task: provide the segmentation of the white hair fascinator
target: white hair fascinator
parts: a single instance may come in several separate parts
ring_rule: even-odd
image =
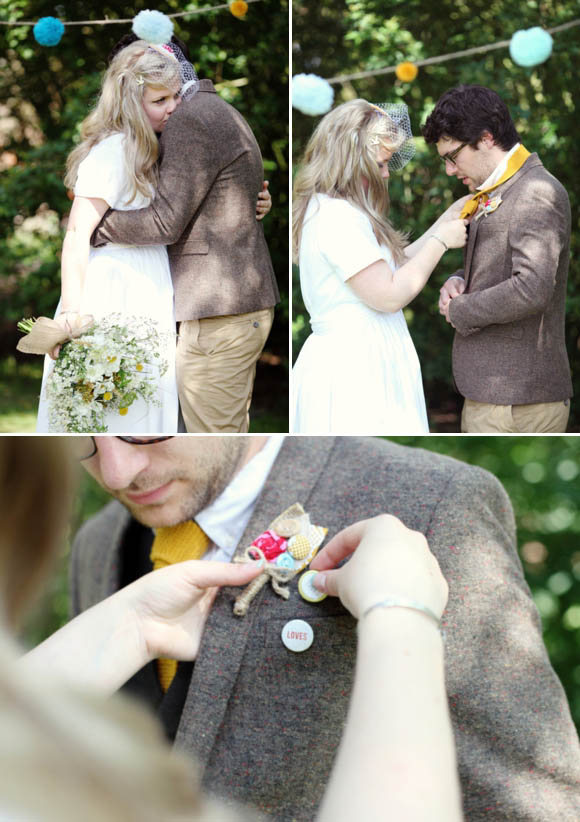
[[[383,143],[396,147],[388,163],[389,171],[397,171],[402,169],[414,156],[416,152],[416,147],[414,143],[407,106],[403,103],[381,103],[372,105],[383,117],[377,118],[370,124],[368,129],[370,145],[376,146]]]

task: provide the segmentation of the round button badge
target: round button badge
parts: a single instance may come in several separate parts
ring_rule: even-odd
[[[318,590],[313,584],[313,580],[318,572],[313,570],[309,570],[302,574],[298,582],[298,590],[303,599],[309,602],[315,603],[321,601],[327,597],[327,594]]]
[[[281,635],[284,646],[291,651],[299,653],[305,651],[312,645],[314,637],[313,631],[310,625],[303,620],[298,619],[294,619],[284,625]]]

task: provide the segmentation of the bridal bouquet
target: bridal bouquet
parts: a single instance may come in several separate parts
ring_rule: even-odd
[[[159,407],[161,403],[156,394],[158,387],[158,378],[167,371],[168,365],[160,354],[163,337],[152,320],[142,317],[130,317],[114,314],[90,324],[82,332],[63,342],[53,370],[46,383],[50,431],[72,433],[107,433],[106,415],[115,412],[122,416],[126,415],[130,406],[139,398]],[[18,324],[20,329],[29,333],[39,321],[25,320]]]

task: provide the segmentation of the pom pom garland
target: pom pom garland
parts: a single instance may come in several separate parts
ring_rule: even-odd
[[[334,96],[334,91],[331,85],[325,79],[313,74],[297,74],[292,79],[292,105],[304,114],[315,116],[327,113],[331,108]]]
[[[417,66],[410,62],[404,62],[396,65],[395,73],[398,79],[404,82],[411,82],[416,78],[418,74],[418,70]]]
[[[33,26],[33,36],[40,45],[50,47],[55,46],[60,42],[65,30],[63,23],[55,17],[43,17]]]
[[[511,39],[509,47],[510,56],[516,64],[524,67],[528,67],[540,64],[546,61],[551,56],[553,41],[551,35],[546,31],[539,27],[534,27],[527,30],[520,30],[514,33]]]
[[[143,10],[136,15],[133,19],[132,30],[140,39],[153,44],[164,44],[170,41],[173,34],[173,22],[167,15],[155,10]]]
[[[229,5],[229,10],[233,16],[239,19],[244,19],[246,14],[248,10],[248,4],[243,0],[233,0]]]

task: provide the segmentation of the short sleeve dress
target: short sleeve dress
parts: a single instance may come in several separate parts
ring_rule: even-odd
[[[80,310],[81,314],[91,314],[98,320],[116,312],[128,316],[142,316],[154,320],[165,341],[163,355],[169,366],[167,371],[158,381],[158,397],[162,406],[147,405],[142,399],[135,400],[124,417],[113,411],[107,414],[106,422],[109,433],[175,433],[178,425],[178,401],[175,367],[176,334],[173,289],[166,247],[162,245],[151,246],[108,245],[90,250]],[[113,209],[126,210],[146,207],[152,199],[139,194],[129,203],[128,176],[124,166],[123,134],[117,133],[105,138],[93,147],[80,165],[74,191],[75,196],[104,199]],[[51,431],[44,388],[54,364],[46,357],[36,431],[46,432]]]
[[[301,289],[312,330],[299,355],[292,374],[293,415],[292,432],[313,434],[337,433],[346,434],[404,434],[429,433],[420,365],[402,310],[391,313],[378,312],[362,302],[348,284],[349,278],[374,262],[383,259],[394,269],[392,256],[387,246],[378,244],[367,216],[345,200],[319,194],[311,198],[305,217],[299,256]]]

